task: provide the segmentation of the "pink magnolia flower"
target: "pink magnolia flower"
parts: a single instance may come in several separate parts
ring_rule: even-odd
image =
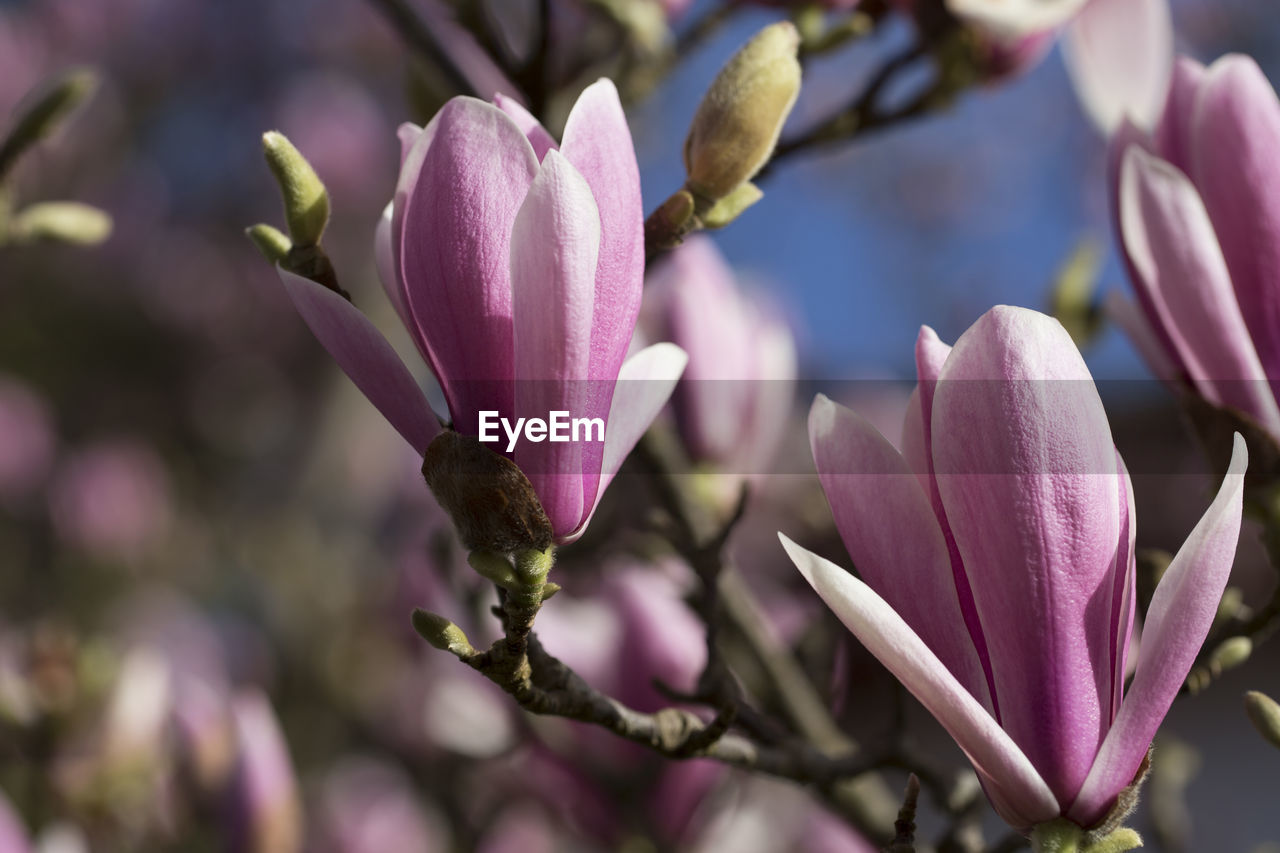
[[[970,24],[983,36],[988,74],[998,77],[1023,71],[1039,63],[1061,33],[1067,67],[1087,112],[1107,132],[1127,114],[1133,114],[1137,122],[1148,125],[1156,116],[1168,82],[1173,56],[1173,32],[1167,0],[932,0],[944,3],[950,12]],[[903,0],[909,5],[922,5],[922,0]]]
[[[784,546],[805,577],[850,630],[936,717],[970,758],[994,807],[1009,824],[1021,830],[1062,815],[1087,828],[1104,819],[1122,790],[1133,782],[1158,727],[1205,639],[1232,565],[1240,524],[1247,452],[1239,435],[1223,486],[1170,565],[1151,602],[1130,690],[1122,690],[1134,614],[1134,515],[1131,482],[1117,453],[1093,380],[1068,334],[1055,320],[1030,310],[1001,306],[987,312],[950,348],[924,327],[917,343],[918,386],[906,417],[901,454],[860,416],[819,396],[810,414],[810,437],[816,465],[841,535],[862,579],[783,538]]]
[[[297,782],[288,746],[275,713],[265,695],[256,690],[246,690],[235,697],[233,704],[233,716],[238,745],[237,763],[229,801],[232,816],[228,828],[234,840],[233,848],[258,853],[291,853],[302,848],[302,814]]]
[[[1245,56],[1226,56],[1207,69],[1189,58],[1179,61],[1165,109],[1155,133],[1148,136],[1129,126],[1117,133],[1112,144],[1112,185],[1119,236],[1140,307],[1113,302],[1114,312],[1160,378],[1186,382],[1209,403],[1242,411],[1280,439],[1280,414],[1274,390],[1280,386],[1280,159],[1280,100],[1257,65]]]
[[[570,114],[561,146],[518,103],[499,96],[496,105],[461,96],[447,103],[425,129],[402,126],[403,161],[395,196],[378,229],[375,249],[386,293],[442,388],[455,430],[476,436],[480,411],[495,411],[512,420],[567,410],[572,418],[601,418],[606,423],[604,441],[517,443],[510,455],[530,479],[561,544],[580,536],[606,486],[670,394],[685,364],[685,354],[671,344],[658,344],[624,360],[639,308],[644,266],[643,223],[639,179],[632,142],[615,88],[605,79],[585,89]],[[303,318],[349,376],[420,454],[440,429],[414,378],[367,318],[335,293],[282,270],[284,284]]]
[[[690,356],[674,398],[677,419],[683,440],[695,460],[711,462],[726,472],[747,474],[765,472],[780,441],[792,409],[796,371],[795,343],[788,327],[761,301],[749,299],[738,287],[734,274],[709,237],[695,235],[663,261],[650,276],[645,313],[652,314],[651,328],[662,337],[671,339]]]

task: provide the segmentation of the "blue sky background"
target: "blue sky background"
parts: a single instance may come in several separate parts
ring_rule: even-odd
[[[1044,309],[1054,274],[1082,239],[1096,239],[1105,250],[1102,288],[1127,287],[1112,245],[1103,172],[1106,145],[1081,112],[1056,48],[1040,65],[1016,79],[968,93],[948,112],[872,137],[864,142],[794,159],[768,177],[765,199],[715,238],[736,268],[765,278],[794,313],[808,376],[815,379],[871,375],[913,376],[912,345],[919,326],[926,322],[950,343],[988,307],[1001,302]],[[683,129],[696,106],[698,95],[724,58],[771,16],[763,12],[743,15],[687,61],[657,94],[633,113],[647,205],[651,208],[683,180],[679,157]],[[1267,3],[1193,1],[1174,4],[1180,51],[1207,61],[1230,50],[1252,52],[1275,82],[1280,16],[1266,14]],[[823,113],[822,103],[838,102],[857,91],[880,55],[907,36],[903,26],[809,70],[802,99],[787,130],[792,133]],[[1085,354],[1097,378],[1143,378],[1148,373],[1121,334],[1112,328]]]

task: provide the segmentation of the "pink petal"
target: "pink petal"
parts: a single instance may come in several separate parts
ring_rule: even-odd
[[[741,445],[750,380],[757,378],[744,373],[749,369],[755,343],[731,269],[707,236],[697,234],[673,252],[654,271],[647,285],[651,298],[665,305],[665,331],[690,357],[677,394],[681,430],[693,455],[700,459],[725,460]]]
[[[533,115],[521,104],[513,98],[500,93],[494,96],[494,104],[510,117],[527,137],[534,150],[539,162],[543,160],[547,152],[558,148],[553,138]]]
[[[1167,100],[1155,135],[1157,144],[1156,149],[1162,158],[1176,166],[1185,173],[1191,172],[1192,121],[1201,86],[1206,76],[1206,69],[1200,62],[1181,55],[1175,63]]]
[[[1167,0],[1090,0],[1067,29],[1063,39],[1064,58],[1077,93],[1086,111],[1101,131],[1109,135],[1126,117],[1148,132],[1154,128],[1164,106],[1173,66],[1173,31]]]
[[[934,715],[970,759],[1003,818],[1018,829],[1057,817],[1060,807],[1048,785],[1017,745],[945,667],[895,610],[868,586],[834,564],[802,548],[780,533],[779,537],[789,556],[811,585],[844,624],[883,665]]]
[[[1121,537],[1115,452],[1104,409],[1088,371],[1069,335],[1056,320],[1030,310],[999,306],[988,311],[960,338],[945,364],[934,398],[931,445],[939,492],[968,576],[987,643],[1001,723],[1025,752],[1060,799],[1069,801],[1080,788],[1110,718],[1112,605],[1116,551]]]
[[[1116,461],[1122,475],[1117,484],[1121,491],[1119,502],[1122,512],[1119,544],[1113,571],[1115,586],[1112,593],[1111,642],[1112,676],[1111,683],[1110,719],[1114,720],[1120,708],[1136,605],[1134,590],[1136,579],[1136,518],[1132,483],[1126,467],[1117,450]]]
[[[946,542],[925,492],[901,455],[870,423],[856,413],[819,394],[809,413],[809,432],[814,461],[841,537],[861,577],[897,612],[981,705],[990,710],[986,678],[962,613]]]
[[[621,367],[607,420],[602,465],[597,489],[590,501],[589,513],[578,529],[561,540],[562,544],[576,540],[584,531],[604,492],[632,450],[669,399],[688,361],[687,355],[678,347],[669,343],[658,343],[633,354]]]
[[[386,206],[375,230],[375,263],[379,279],[385,293],[403,324],[408,328],[412,328],[403,301],[403,290],[397,278],[392,232],[393,211],[394,201]]]
[[[319,342],[324,346],[347,375],[401,435],[421,454],[441,429],[419,387],[392,347],[367,318],[347,300],[319,284],[278,268],[279,275],[293,303]]]
[[[917,338],[916,349],[918,415],[912,412],[909,403],[909,417],[918,418],[918,427],[914,428],[909,443],[904,437],[904,455],[920,479],[944,537],[952,570],[953,583],[967,630],[984,674],[984,683],[973,694],[1000,719],[999,709],[987,643],[974,601],[971,585],[940,496],[934,472],[931,448],[932,408],[937,381],[953,348],[940,340],[933,328],[922,326]],[[919,429],[918,437],[913,433]]]
[[[547,419],[552,411],[564,411],[567,418],[604,417],[605,413],[591,409],[589,372],[595,279],[600,243],[600,218],[588,184],[558,151],[549,151],[515,220],[511,241],[511,272],[514,322],[515,408],[516,417]],[[514,458],[533,485],[558,536],[576,530],[584,516],[583,442],[548,440],[523,440],[516,446]]]
[[[403,167],[407,160],[414,146],[424,129],[411,122],[403,122],[397,129],[397,137],[400,143],[401,153],[401,166]]]
[[[744,419],[744,442],[734,457],[742,474],[766,474],[790,425],[796,386],[797,356],[794,337],[790,328],[780,317],[759,311],[748,311],[757,315],[754,330],[755,345],[751,368],[756,378],[746,384],[747,398]]]
[[[598,205],[602,227],[593,324],[590,379],[611,380],[618,375],[635,327],[643,287],[644,265],[643,213],[638,167],[631,137],[616,89],[608,79],[601,79],[582,92],[567,119],[560,150],[585,178]],[[592,406],[593,410],[608,411],[613,390],[609,382],[595,382],[591,391],[601,396]]]
[[[1175,167],[1132,145],[1125,153],[1121,169],[1120,200],[1120,228],[1137,287],[1142,288],[1160,326],[1164,329],[1192,382],[1205,398],[1216,404],[1234,407],[1253,415],[1263,425],[1280,435],[1280,414],[1247,329],[1212,225],[1195,186]]]
[[[401,177],[412,173],[416,158],[422,157],[416,180],[403,196],[398,190],[393,233],[411,328],[425,344],[429,362],[444,391],[456,430],[475,435],[479,410],[513,411],[512,292],[510,274],[510,241],[515,218],[539,166],[527,138],[507,115],[491,104],[468,98],[454,98],[445,105],[414,146]]]
[[[1192,178],[1199,190],[1217,234],[1244,317],[1268,377],[1280,377],[1280,103],[1267,80],[1252,58],[1228,55],[1209,68],[1193,117]]]
[[[1237,434],[1234,441],[1232,460],[1219,493],[1183,545],[1158,585],[1147,614],[1137,668],[1127,696],[1068,815],[1086,827],[1101,819],[1119,791],[1131,783],[1157,729],[1187,675],[1209,631],[1233,563],[1241,521],[1244,480],[1248,457],[1245,441]]]

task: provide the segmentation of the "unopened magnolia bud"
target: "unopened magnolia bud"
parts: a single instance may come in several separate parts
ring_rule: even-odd
[[[1087,845],[1082,849],[1088,853],[1122,853],[1142,847],[1143,843],[1141,837],[1136,831],[1129,828],[1120,828],[1108,834],[1102,838]]]
[[[1247,661],[1251,654],[1253,645],[1249,637],[1237,636],[1226,640],[1214,649],[1209,658],[1209,664],[1211,671],[1215,677],[1224,671],[1232,669],[1241,665]]]
[[[263,134],[263,147],[267,162],[276,178],[282,193],[286,222],[293,242],[300,246],[313,246],[319,243],[329,218],[330,211],[327,190],[309,163],[284,135],[275,130]]]
[[[553,528],[529,480],[514,462],[484,446],[477,438],[446,429],[427,447],[422,470],[427,483],[437,500],[450,516],[462,542],[471,551],[485,551],[509,554],[531,550],[544,551],[551,546],[554,538]]]
[[[422,609],[414,609],[411,620],[415,631],[434,647],[443,651],[447,651],[459,657],[466,657],[476,653],[462,629],[443,617]]]
[[[791,22],[780,22],[764,28],[724,66],[704,96],[691,125],[684,152],[689,188],[695,193],[713,202],[722,198],[753,177],[768,160],[798,95],[801,81],[801,67],[797,58],[800,36]]]
[[[265,224],[257,224],[245,230],[246,235],[269,263],[276,264],[283,263],[293,246],[288,236],[272,226]]]
[[[1215,615],[1211,632],[1229,623],[1249,611],[1244,602],[1244,596],[1242,590],[1237,587],[1227,587],[1224,592]]]
[[[728,194],[715,203],[709,210],[700,217],[703,226],[707,229],[719,229],[734,221],[739,215],[763,197],[763,193],[755,184],[745,181]]]
[[[14,215],[9,224],[9,235],[11,239],[20,242],[53,241],[78,245],[96,245],[106,240],[112,231],[113,223],[109,214],[95,207],[77,202],[43,202],[28,206]]]
[[[1250,691],[1245,694],[1244,700],[1247,713],[1254,726],[1263,737],[1274,746],[1280,748],[1280,704],[1265,694],[1255,691]]]
[[[16,159],[29,147],[54,131],[63,120],[94,91],[97,85],[96,74],[89,69],[74,69],[50,80],[28,95],[24,104],[19,106],[15,121],[0,146],[0,178],[4,175]]]
[[[514,589],[521,584],[510,561],[505,555],[488,551],[472,551],[468,556],[468,562],[478,574],[495,584],[505,589]]]

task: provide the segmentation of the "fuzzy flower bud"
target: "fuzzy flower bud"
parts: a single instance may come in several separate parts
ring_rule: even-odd
[[[295,244],[309,246],[318,244],[329,220],[330,208],[327,190],[309,163],[284,135],[276,131],[269,131],[263,135],[263,147],[266,160],[280,187],[284,203],[285,216],[289,232]]]
[[[801,80],[801,68],[797,58],[801,36],[791,22],[780,22],[764,28],[724,66],[704,96],[691,125],[684,149],[689,188],[697,194],[714,201],[726,196],[744,182],[750,180],[769,159],[785,122],[798,96]]]
[[[1251,721],[1260,734],[1269,742],[1280,749],[1280,703],[1260,692],[1250,691],[1245,694],[1245,707]]]
[[[113,226],[112,218],[108,213],[90,205],[68,201],[34,203],[15,215],[9,227],[10,237],[19,242],[52,241],[75,245],[88,246],[100,244],[109,237]]]

